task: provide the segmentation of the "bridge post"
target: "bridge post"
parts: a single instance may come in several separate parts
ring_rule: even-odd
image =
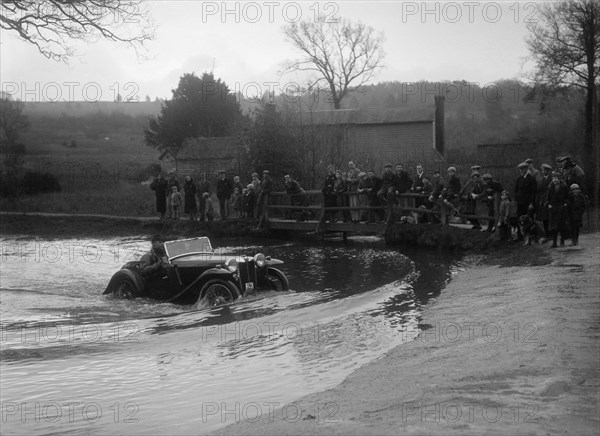
[[[448,223],[448,219],[447,210],[445,205],[442,200],[440,210],[441,214],[440,219],[441,217],[441,224],[443,225],[447,225]]]
[[[316,233],[319,233],[324,232],[325,228],[325,221],[326,217],[325,212],[325,196],[322,192],[321,194],[322,200],[321,211],[321,215],[319,220],[317,224]]]
[[[266,195],[264,195],[261,213],[258,224],[257,225],[257,229],[261,229],[264,226],[268,228],[268,209],[267,207],[269,203],[269,199],[270,195],[268,192]]]

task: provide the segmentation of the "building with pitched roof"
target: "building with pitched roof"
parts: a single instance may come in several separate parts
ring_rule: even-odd
[[[331,162],[354,160],[378,168],[386,162],[403,164],[406,169],[411,169],[418,163],[422,163],[427,168],[437,168],[445,165],[444,151],[444,98],[438,97],[434,105],[428,105],[418,109],[410,108],[345,109],[309,112],[302,114],[302,124],[320,132],[320,139],[324,146],[331,149]]]

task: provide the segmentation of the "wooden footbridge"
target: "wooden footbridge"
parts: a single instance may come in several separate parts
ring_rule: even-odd
[[[397,204],[382,206],[368,206],[366,195],[346,192],[342,194],[346,197],[341,203],[350,205],[350,196],[355,196],[357,206],[346,206],[326,207],[323,194],[318,189],[291,196],[285,192],[273,192],[264,198],[260,205],[258,229],[268,230],[286,230],[308,232],[324,235],[328,233],[342,233],[345,240],[349,233],[370,234],[385,234],[390,226],[403,225],[408,221],[401,219],[414,212],[427,219],[427,222],[434,222],[440,225],[450,225],[457,219],[474,219],[483,220],[486,224],[491,217],[486,214],[463,214],[451,209],[449,204],[435,203],[433,208],[425,210],[416,206],[427,199],[427,195],[408,193],[397,195]],[[499,199],[497,194],[494,199],[494,223],[498,222]],[[359,214],[362,219],[353,221],[347,217],[353,212]],[[477,211],[484,206],[481,201],[477,201]],[[373,220],[364,219],[365,215],[372,218],[377,217]]]

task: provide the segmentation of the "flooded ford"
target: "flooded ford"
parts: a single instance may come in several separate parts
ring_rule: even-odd
[[[1,352],[0,374],[3,434],[85,433],[90,434],[203,434],[235,422],[254,420],[283,407],[289,412],[290,419],[301,419],[308,412],[296,410],[293,402],[303,396],[335,386],[356,369],[419,335],[422,307],[438,295],[446,282],[462,267],[458,260],[432,252],[414,252],[388,248],[378,237],[355,237],[345,244],[340,241],[317,243],[241,239],[212,241],[215,252],[224,258],[261,253],[283,261],[281,268],[289,280],[290,290],[258,292],[221,306],[205,308],[141,298],[118,299],[102,294],[111,276],[128,261],[137,260],[150,246],[146,239],[58,239],[50,240],[12,237],[3,239],[0,288]],[[315,413],[335,418],[336,404],[315,405]]]

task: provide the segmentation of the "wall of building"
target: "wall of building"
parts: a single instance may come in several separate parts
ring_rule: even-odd
[[[414,169],[416,163],[422,163],[427,168],[435,168],[444,161],[434,148],[434,124],[430,122],[416,122],[414,123],[390,124],[365,124],[349,126],[347,134],[348,152],[349,159],[364,160],[368,157],[371,161],[370,164],[376,168],[388,162],[395,164],[400,162],[408,169]]]
[[[196,159],[182,160],[177,160],[177,172],[178,176],[183,177],[189,175],[197,179],[201,173],[206,173],[209,178],[214,177],[222,170],[226,171],[228,177],[238,173],[240,171],[238,158],[207,159],[209,158],[200,160]]]

